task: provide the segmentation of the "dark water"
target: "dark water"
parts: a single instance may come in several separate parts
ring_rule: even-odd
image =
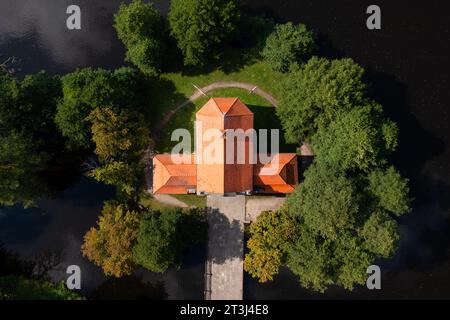
[[[449,218],[450,180],[450,137],[448,104],[450,100],[448,63],[450,32],[445,2],[428,1],[415,4],[411,1],[376,1],[382,10],[382,31],[368,31],[365,26],[365,10],[370,3],[366,0],[314,1],[292,0],[288,1],[244,0],[249,11],[269,14],[280,21],[303,22],[318,33],[324,55],[335,57],[351,57],[368,70],[368,81],[372,83],[371,95],[384,106],[388,115],[398,122],[400,130],[400,146],[392,160],[411,181],[412,192],[415,199],[413,212],[401,219],[402,242],[399,251],[393,259],[377,262],[383,269],[382,290],[374,292],[358,287],[351,293],[333,287],[322,296],[300,288],[296,278],[284,268],[273,282],[262,285],[246,277],[245,284],[245,297],[251,299],[271,298],[275,299],[368,298],[450,298],[450,222]],[[0,0],[0,58],[14,56],[22,59],[20,75],[46,69],[56,73],[64,73],[78,67],[94,67],[115,68],[123,64],[123,48],[116,38],[112,26],[112,13],[116,11],[120,0],[70,0]],[[57,199],[42,201],[40,209],[32,210],[9,209],[0,211],[0,235],[9,247],[27,256],[45,248],[64,249],[64,264],[78,264],[82,266],[87,291],[105,280],[100,270],[81,257],[79,251],[82,236],[95,221],[103,200],[113,197],[110,189],[83,179]],[[142,277],[151,281],[163,280],[170,298],[201,298],[203,285],[201,256],[200,252],[192,252],[186,267],[179,271],[171,270],[162,277],[143,272]],[[82,9],[82,31],[68,31],[65,26],[67,5],[77,3]],[[164,13],[167,9],[167,1],[156,1],[157,5]],[[54,277],[63,277],[62,271]]]

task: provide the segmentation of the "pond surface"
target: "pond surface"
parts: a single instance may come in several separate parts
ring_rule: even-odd
[[[357,288],[351,293],[333,287],[322,296],[300,288],[296,278],[285,268],[274,281],[267,284],[259,284],[246,276],[244,289],[246,299],[292,299],[355,298],[371,299],[384,298],[450,298],[450,223],[449,219],[450,179],[450,137],[448,104],[450,100],[449,73],[442,68],[448,64],[450,34],[447,13],[442,3],[425,2],[421,5],[414,5],[409,1],[376,1],[382,10],[382,30],[370,31],[365,28],[365,10],[370,3],[365,0],[343,1],[305,0],[274,1],[264,0],[244,0],[248,11],[268,14],[281,21],[303,22],[318,33],[324,55],[336,57],[350,57],[367,69],[373,97],[384,105],[388,115],[398,122],[400,130],[400,146],[392,160],[411,181],[412,192],[415,199],[413,212],[401,219],[402,240],[400,248],[393,260],[377,262],[383,269],[382,290],[370,291],[364,288]],[[0,62],[11,56],[21,59],[19,76],[45,69],[55,73],[63,73],[84,67],[116,68],[123,65],[124,50],[112,28],[112,15],[117,9],[121,0],[0,0]],[[53,273],[55,279],[64,278],[65,265],[76,264],[82,267],[84,291],[88,292],[105,280],[101,270],[82,257],[79,250],[83,235],[95,222],[103,201],[113,197],[113,190],[82,177],[60,196],[55,199],[42,200],[38,209],[24,210],[16,207],[0,210],[0,239],[10,248],[28,257],[47,250],[60,251],[63,258],[62,269]],[[183,269],[159,275],[141,271],[138,275],[151,282],[162,281],[171,299],[201,298],[203,287],[203,252],[200,248],[191,252]],[[66,9],[69,4],[78,4],[82,10],[82,31],[68,31],[65,25]],[[157,7],[166,13],[169,1],[156,1]]]

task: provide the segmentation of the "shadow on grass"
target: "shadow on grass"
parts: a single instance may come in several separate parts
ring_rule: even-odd
[[[194,76],[208,74],[216,70],[222,71],[226,74],[228,74],[239,71],[246,66],[253,64],[259,59],[259,53],[255,48],[245,49],[228,46],[223,48],[221,52],[201,66],[185,66],[178,70],[172,70],[175,71],[180,72],[184,75],[189,76]]]
[[[270,133],[270,129],[279,129],[279,152],[296,152],[297,144],[288,144],[285,139],[280,121],[276,113],[275,107],[264,107],[252,105],[246,105],[254,114],[254,126],[255,130],[264,129],[268,129],[268,138],[267,145],[270,146],[271,144]]]
[[[184,101],[186,98],[184,95],[178,92],[172,81],[166,79],[160,78],[152,78],[147,80],[147,91],[146,95],[148,104],[145,109],[146,109],[145,113],[147,118],[150,122],[151,129],[157,127],[167,113],[169,111],[176,106]]]

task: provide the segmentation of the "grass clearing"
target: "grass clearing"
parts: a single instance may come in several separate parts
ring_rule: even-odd
[[[149,89],[151,93],[150,120],[151,126],[156,123],[154,119],[161,119],[167,111],[172,109],[183,102],[196,91],[194,86],[203,87],[218,81],[234,81],[251,83],[257,86],[276,97],[278,92],[277,85],[283,77],[283,74],[272,70],[266,63],[262,61],[257,50],[253,49],[243,49],[229,48],[224,54],[222,59],[215,64],[202,68],[192,68],[182,67],[178,70],[162,74],[157,81],[151,81]],[[238,96],[246,103],[253,105],[270,106],[268,102],[245,90],[239,89],[219,89],[210,93],[210,95],[229,97]]]
[[[176,207],[165,204],[158,201],[145,192],[144,191],[141,195],[140,200],[140,205],[141,205],[146,208],[163,212],[175,209]]]
[[[189,194],[174,194],[173,197],[183,202],[189,206],[197,207],[198,208],[202,208],[206,207],[206,196],[198,196],[193,194],[187,195]]]

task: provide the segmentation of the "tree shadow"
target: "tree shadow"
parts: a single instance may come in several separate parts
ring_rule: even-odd
[[[134,275],[117,278],[109,278],[92,291],[88,298],[90,300],[164,300],[168,298],[168,296],[163,282],[159,281],[153,284],[149,282],[146,282]]]
[[[258,131],[260,129],[268,129],[268,139],[267,143],[268,149],[271,145],[270,134],[270,129],[279,129],[279,152],[295,152],[298,145],[294,144],[290,144],[286,142],[283,132],[282,128],[281,123],[276,113],[275,107],[265,107],[253,105],[247,105],[248,108],[253,112],[254,116],[254,129]]]
[[[316,42],[318,46],[318,50],[317,50],[316,54],[322,57],[326,57],[328,59],[338,59],[345,58],[345,54],[334,45],[331,39],[328,35],[321,33],[316,33]]]
[[[385,114],[397,123],[399,130],[399,147],[389,159],[410,182],[410,194],[414,199],[412,212],[403,216],[399,219],[402,236],[398,251],[392,262],[394,268],[399,268],[403,265],[419,268],[438,262],[447,261],[450,244],[450,218],[449,214],[450,206],[450,185],[442,180],[431,177],[429,173],[424,172],[425,165],[430,163],[442,153],[446,147],[445,143],[431,132],[422,127],[420,123],[410,110],[407,87],[393,76],[379,73],[368,70],[365,77],[370,84],[369,95],[376,101],[382,104]]]
[[[172,81],[161,78],[149,78],[146,84],[146,95],[148,103],[144,111],[147,119],[152,130],[162,130],[158,127],[164,119],[170,112],[174,108],[185,101],[187,97],[180,93],[175,86]]]
[[[0,242],[0,276],[14,275],[18,276],[21,275],[27,277],[31,277],[34,267],[34,263],[31,261],[24,260],[20,258],[18,254],[8,251],[4,246],[2,242]]]
[[[415,206],[420,205],[427,202],[427,190],[425,178],[420,172],[426,163],[432,160],[445,150],[445,145],[442,140],[429,131],[423,128],[417,119],[410,110],[407,87],[393,76],[379,73],[368,70],[365,75],[366,80],[370,85],[369,92],[369,96],[382,105],[385,115],[397,123],[399,130],[398,148],[389,159],[406,176],[411,180],[411,188],[412,194],[415,199]]]
[[[239,71],[243,68],[256,62],[259,57],[259,52],[254,48],[243,49],[235,46],[228,45],[216,50],[219,50],[216,56],[212,57],[202,65],[198,66],[182,66],[177,70],[172,70],[175,72],[181,72],[182,75],[187,76],[196,76],[208,74],[214,71],[218,70],[228,74]]]
[[[208,260],[217,264],[224,264],[226,261],[243,257],[244,237],[244,232],[243,227],[238,220],[234,220],[230,221],[225,215],[215,208],[209,208],[207,213],[209,226],[208,235],[209,240],[208,251]]]

